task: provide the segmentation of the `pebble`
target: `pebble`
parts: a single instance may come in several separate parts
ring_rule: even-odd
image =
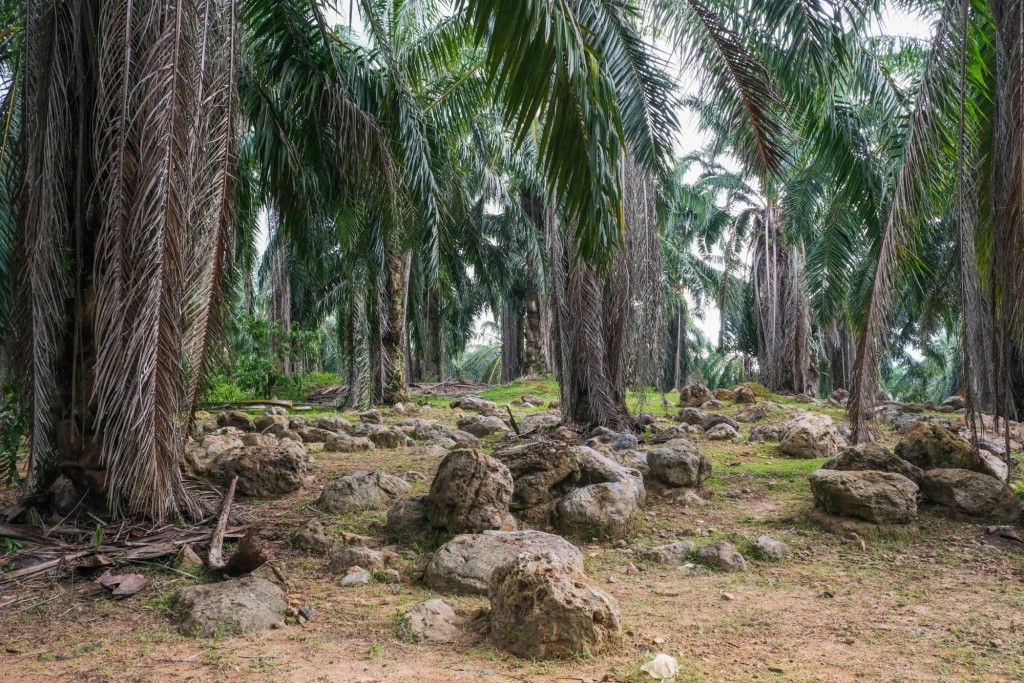
[[[281,621],[272,624],[272,628],[275,629],[284,629],[286,626],[285,622]]]
[[[367,585],[370,581],[370,574],[366,570],[348,574],[342,579],[340,584],[342,587],[346,587],[360,585]]]

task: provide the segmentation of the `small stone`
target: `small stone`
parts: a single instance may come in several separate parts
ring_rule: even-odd
[[[284,629],[286,626],[285,622],[281,621],[279,621],[272,624],[272,628],[276,630]]]
[[[723,540],[705,546],[699,549],[697,555],[697,560],[708,566],[726,571],[746,571],[746,562],[742,555],[727,541]]]
[[[405,612],[405,617],[401,630],[403,637],[412,642],[424,641],[438,643],[450,643],[459,636],[459,620],[453,609],[442,600],[434,599],[416,605]]]
[[[369,572],[363,570],[346,575],[340,582],[341,587],[348,587],[352,586],[365,585],[369,584],[371,577]]]
[[[721,595],[722,598],[727,601],[731,601],[735,600],[735,596],[733,594],[726,592],[722,592]]]
[[[295,617],[298,613],[298,611],[293,607],[287,607],[285,610],[285,616],[288,617]]]
[[[783,560],[789,553],[789,548],[782,542],[765,535],[761,535],[755,541],[754,546],[762,555],[770,559],[777,560]]]

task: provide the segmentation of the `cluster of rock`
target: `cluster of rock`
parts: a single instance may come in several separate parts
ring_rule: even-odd
[[[1017,519],[1020,514],[1015,494],[1005,481],[1006,465],[983,451],[977,453],[966,439],[942,425],[927,421],[919,421],[905,433],[894,452],[875,444],[845,449],[810,476],[810,485],[816,504],[831,514],[878,523],[908,523],[916,518],[919,500],[948,508],[960,514],[1011,521]]]

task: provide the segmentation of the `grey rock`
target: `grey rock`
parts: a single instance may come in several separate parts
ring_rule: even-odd
[[[661,448],[653,450],[648,453],[648,462],[652,478],[670,486],[683,487],[698,487],[712,474],[712,466],[710,460],[691,443],[687,442],[677,443],[673,442],[674,448]]]
[[[678,416],[681,421],[687,424],[696,425],[702,425],[705,418],[704,412],[698,408],[694,407],[687,407],[680,411]]]
[[[447,603],[439,599],[433,599],[418,604],[406,611],[404,617],[401,628],[401,634],[405,640],[412,642],[449,643],[457,639],[460,631],[460,621],[455,612]]]
[[[732,572],[746,571],[746,562],[742,555],[727,541],[723,540],[701,547],[697,552],[697,560],[704,565],[725,571]]]
[[[425,581],[428,587],[443,592],[486,595],[492,574],[497,567],[524,553],[550,553],[583,571],[583,556],[577,547],[560,536],[532,530],[503,532],[489,531],[479,534],[468,534],[457,536],[435,552],[426,570]]]
[[[739,428],[739,424],[730,418],[720,413],[706,413],[701,426],[706,432],[721,424],[725,424],[733,428],[734,430]]]
[[[335,432],[320,428],[314,427],[302,427],[296,430],[304,443],[324,443],[333,438],[339,436]]]
[[[284,612],[287,606],[285,592],[275,584],[265,579],[251,576],[216,583],[196,585],[181,589],[175,594],[174,601],[176,608],[185,615],[179,629],[183,634],[191,636],[214,637],[225,635],[240,635],[270,629],[276,623],[284,620]]]
[[[841,471],[820,469],[810,475],[810,485],[816,504],[832,515],[852,517],[875,523],[907,523],[916,519],[918,486],[908,478],[894,473],[874,471]]]
[[[755,549],[763,556],[769,559],[776,560],[781,560],[788,556],[790,551],[786,544],[771,537],[766,535],[761,535],[755,540],[754,545]]]
[[[779,428],[773,425],[756,425],[751,428],[749,439],[750,442],[779,442],[780,434]]]
[[[524,554],[504,564],[493,573],[490,586],[490,636],[496,645],[520,657],[541,658],[558,657],[581,651],[598,652],[621,638],[621,618],[616,600],[591,584],[578,567],[552,555]]]
[[[497,404],[493,402],[477,396],[465,396],[455,399],[450,403],[450,407],[454,409],[458,409],[478,411],[497,408]]]
[[[373,434],[368,438],[378,447],[388,449],[394,449],[403,447],[408,443],[408,438],[402,431],[390,429],[386,429]]]
[[[365,547],[355,546],[349,546],[339,549],[331,554],[327,568],[330,573],[337,574],[345,573],[354,566],[367,570],[380,570],[384,569],[389,558],[384,552]]]
[[[897,456],[884,447],[878,444],[867,444],[845,448],[823,465],[821,469],[845,471],[864,471],[871,470],[901,474],[919,485],[923,474],[921,469]]]
[[[696,551],[696,544],[691,541],[686,540],[682,540],[659,546],[648,549],[644,554],[651,562],[666,564],[679,564],[684,562]]]
[[[726,441],[739,440],[740,436],[736,429],[725,423],[717,425],[706,431],[705,435],[708,440],[715,441]]]
[[[829,416],[811,412],[805,412],[792,417],[784,424],[779,448],[784,455],[795,458],[806,459],[829,457],[845,446],[845,442]]]
[[[1012,489],[1003,482],[989,475],[961,469],[933,469],[925,472],[922,482],[922,491],[925,499],[967,515],[992,518],[1007,522],[1012,522],[1018,520],[1020,512],[1017,506],[1017,499]]]
[[[324,443],[324,451],[328,452],[349,453],[375,450],[376,446],[371,440],[365,437],[354,437],[344,434],[340,434],[329,439]]]
[[[409,539],[418,537],[429,532],[431,527],[427,515],[425,497],[398,501],[387,511],[387,520],[383,530],[390,537]]]
[[[357,571],[346,575],[341,579],[340,584],[341,587],[349,587],[365,585],[369,584],[371,579],[371,574],[367,571]]]
[[[218,414],[216,420],[219,427],[233,427],[246,432],[250,432],[255,430],[255,425],[253,419],[245,413],[240,411],[229,411],[227,412],[222,412]]]
[[[317,428],[336,433],[348,433],[352,428],[352,423],[340,416],[336,415],[318,417],[314,420],[312,426]]]
[[[291,541],[295,547],[315,554],[324,555],[328,554],[336,545],[337,541],[328,537],[321,523],[317,520],[312,520],[296,534]]]
[[[206,471],[206,476],[215,483],[227,486],[234,476],[238,476],[237,490],[241,495],[263,497],[293,492],[301,488],[305,477],[305,452],[300,444],[286,440],[273,447],[240,447],[229,450],[212,459]]]
[[[588,448],[582,447],[586,458],[581,468],[581,481],[590,482],[586,485],[572,490],[557,501],[554,508],[555,526],[564,533],[591,535],[595,532],[610,534],[621,533],[634,512],[644,503],[645,491],[642,474],[637,470],[624,467],[608,457]]]
[[[411,485],[402,479],[383,472],[361,472],[355,474],[338,478],[325,487],[316,503],[316,507],[329,513],[345,513],[370,509],[380,509],[390,505],[394,499],[411,492]]]
[[[457,423],[459,429],[469,433],[478,438],[483,438],[492,434],[504,431],[508,427],[502,419],[496,417],[481,415],[471,415],[459,419]]]
[[[509,469],[499,461],[474,449],[460,448],[450,452],[439,465],[426,500],[427,517],[433,526],[446,529],[453,533],[468,532],[479,532],[490,529],[500,529],[507,530],[515,528],[515,521],[508,512],[513,490],[513,480]]]
[[[515,509],[527,509],[556,499],[573,489],[580,478],[582,467],[588,455],[582,448],[548,440],[537,440],[502,448],[495,451],[492,456],[508,467],[514,482],[514,491],[510,506]]]
[[[913,425],[897,445],[895,449],[896,455],[923,470],[940,469],[976,469],[980,464],[969,442],[958,434],[938,424],[921,421]]]

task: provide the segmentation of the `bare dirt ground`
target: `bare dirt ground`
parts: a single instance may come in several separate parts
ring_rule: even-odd
[[[618,649],[551,662],[519,660],[491,647],[485,634],[487,601],[483,598],[443,596],[471,622],[460,641],[450,645],[412,645],[396,637],[400,615],[413,604],[436,596],[412,578],[415,565],[434,548],[419,544],[402,549],[403,582],[341,589],[323,559],[290,548],[290,536],[310,519],[319,518],[330,534],[377,532],[385,514],[326,515],[309,507],[319,494],[316,489],[269,501],[250,501],[272,544],[275,563],[315,613],[309,623],[242,637],[196,639],[179,634],[170,603],[175,589],[196,581],[159,566],[135,567],[152,581],[145,591],[123,600],[84,594],[82,581],[24,585],[0,596],[28,598],[0,613],[0,681],[38,682],[71,681],[247,681],[389,683],[393,681],[519,683],[652,680],[638,668],[656,652],[674,654],[682,664],[678,681],[1024,681],[1024,556],[980,544],[985,521],[956,519],[936,508],[923,508],[917,523],[903,528],[824,524],[814,514],[806,476],[823,462],[780,459],[774,444],[700,442],[715,467],[704,504],[686,508],[673,493],[650,484],[646,508],[621,546],[613,539],[578,539],[586,557],[586,574],[621,603],[625,635]],[[749,559],[747,573],[723,574],[698,568],[643,564],[630,553],[677,538],[689,538],[700,544],[727,537]],[[338,475],[362,469],[433,474],[440,459],[398,450],[353,454],[317,454],[313,471],[320,487]],[[758,560],[751,541],[764,533],[788,543],[793,555],[781,563]],[[420,406],[417,417],[454,424],[456,412],[436,406]],[[553,398],[551,385],[531,384],[518,390]],[[413,485],[416,496],[426,491],[430,480]],[[883,432],[883,442],[892,447],[897,439]],[[764,422],[782,422],[778,410]],[[824,410],[841,421],[842,411]]]

